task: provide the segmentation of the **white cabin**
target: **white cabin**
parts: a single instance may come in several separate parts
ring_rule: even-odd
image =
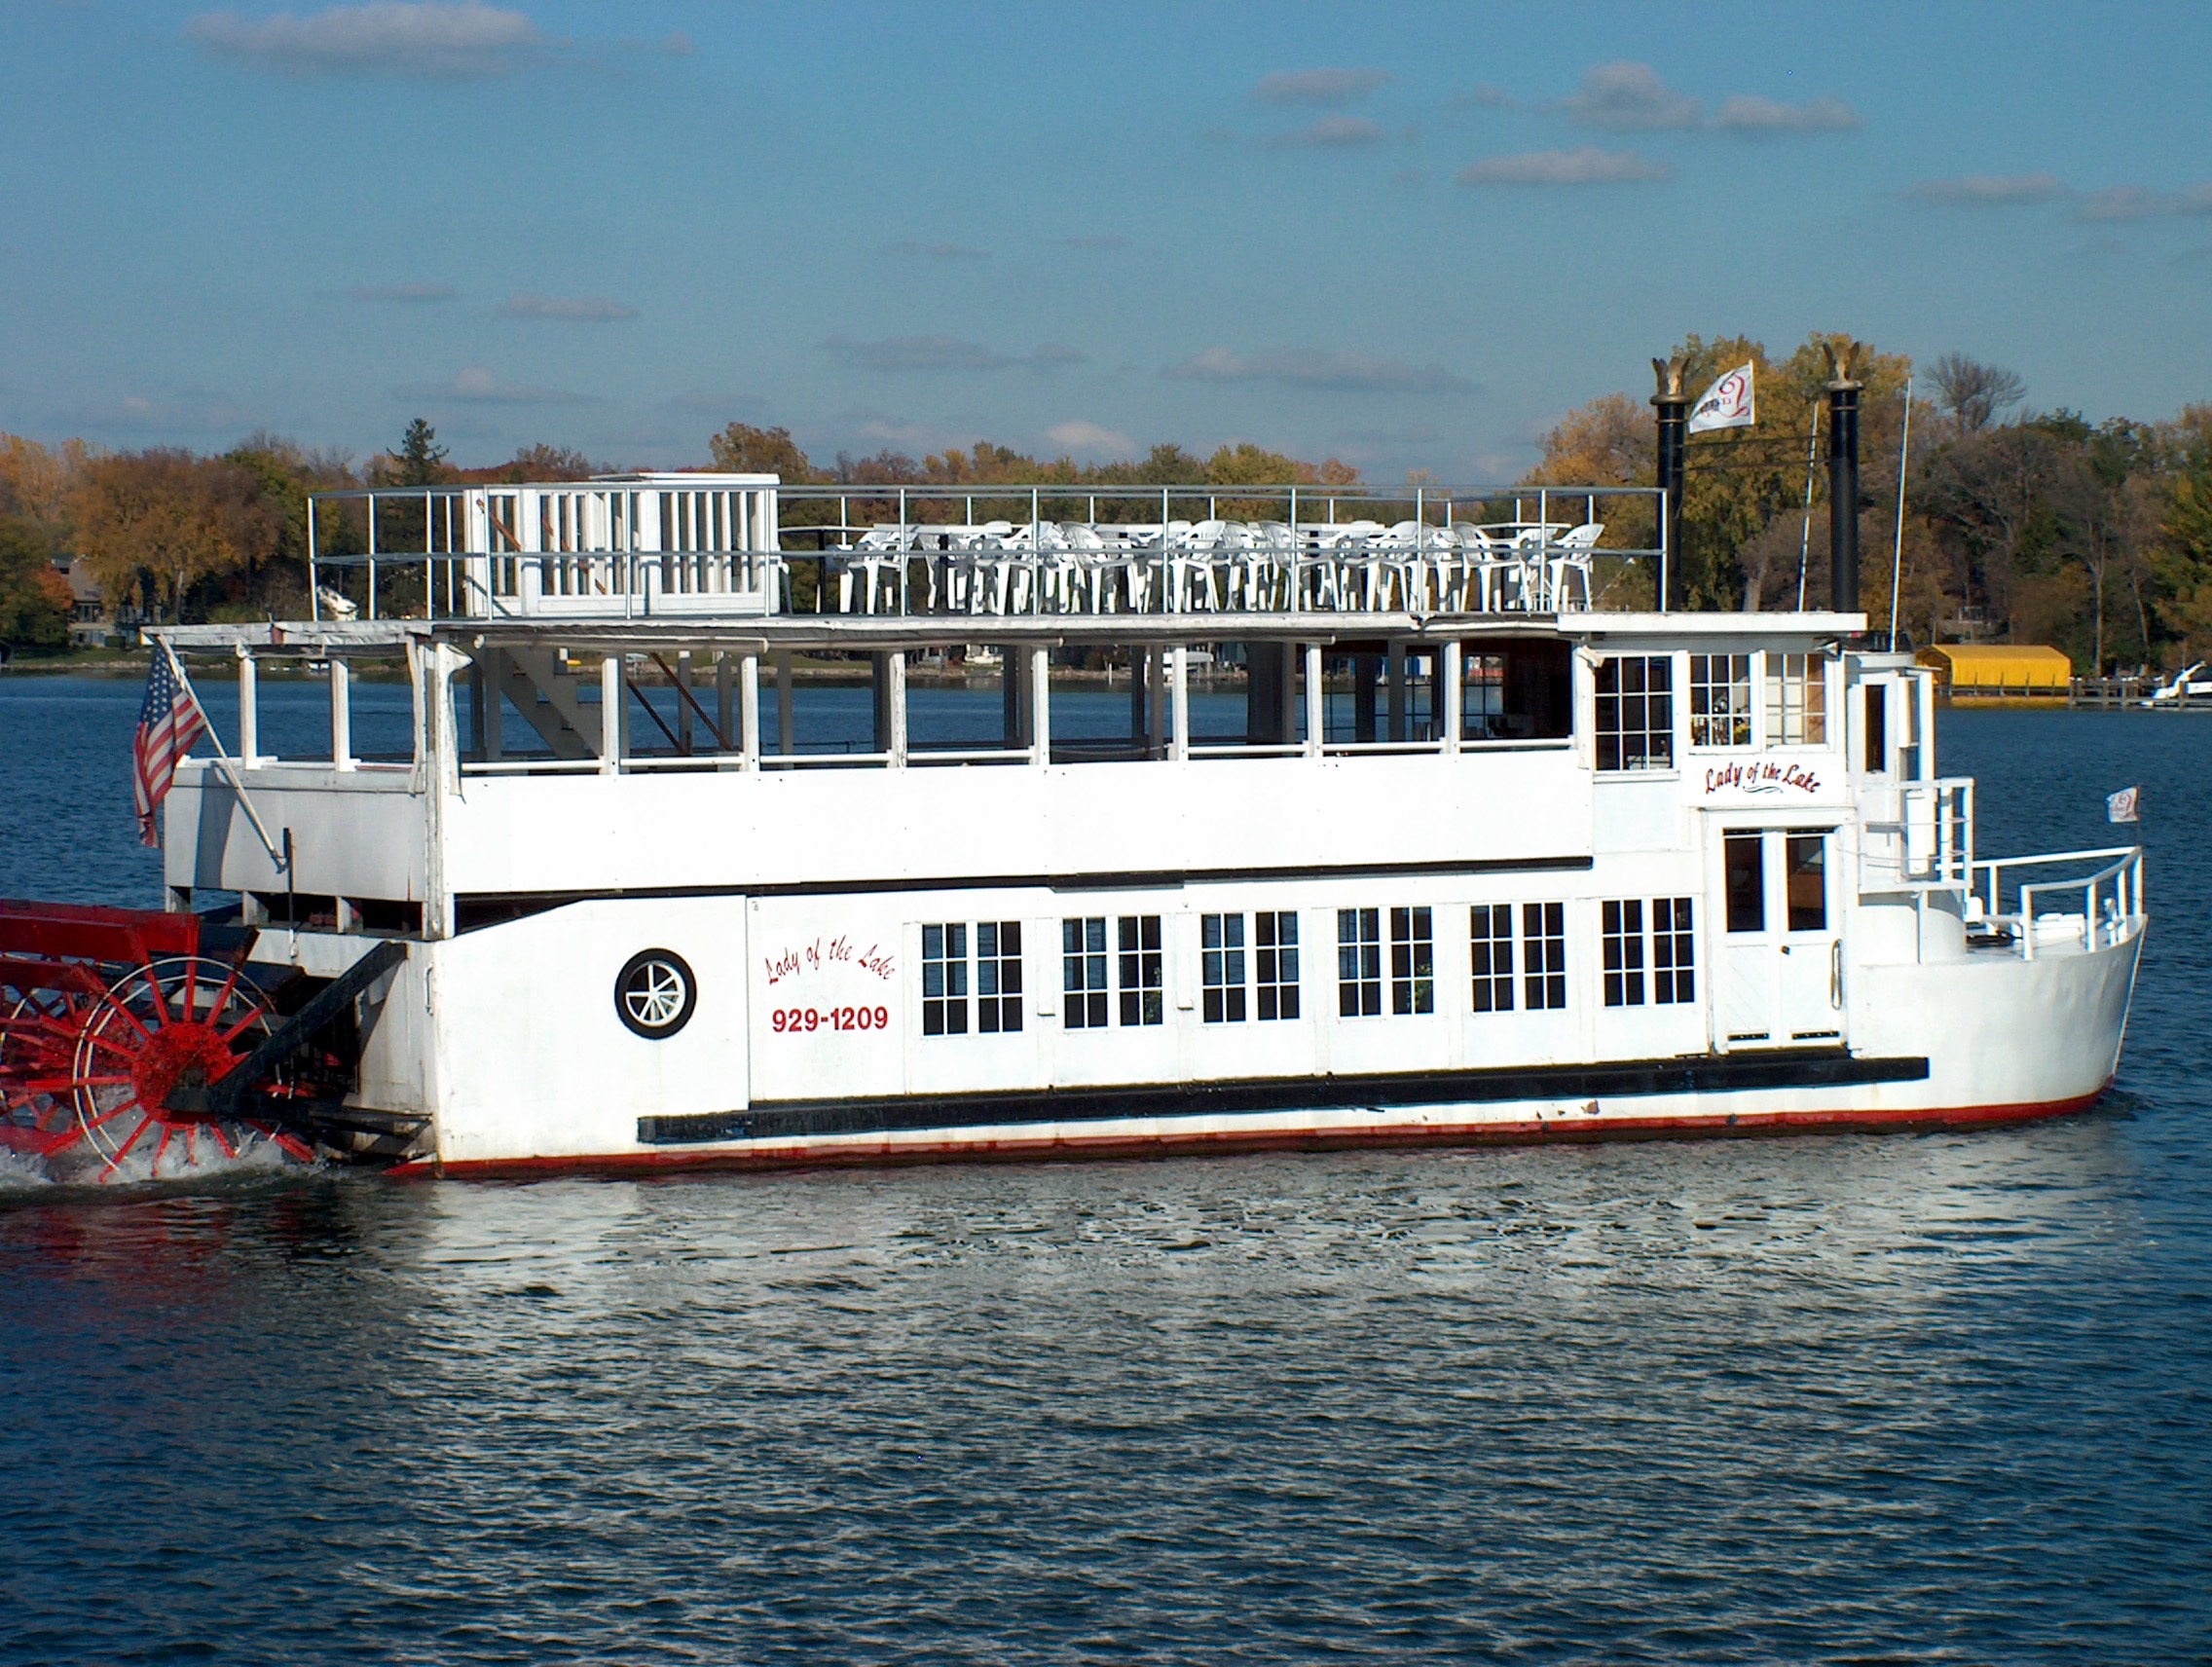
[[[1973,850],[1972,784],[1936,773],[1930,674],[1865,643],[1862,614],[1632,612],[1605,604],[1669,557],[1619,533],[1659,522],[1646,491],[1424,491],[1384,505],[1316,489],[780,489],[771,476],[666,476],[375,496],[345,539],[346,496],[317,500],[316,587],[348,587],[358,618],[158,632],[182,653],[235,663],[242,714],[230,763],[195,757],[168,799],[165,865],[173,907],[233,908],[268,957],[333,979],[379,942],[406,949],[362,998],[357,1105],[423,1120],[410,1160],[462,1172],[548,1164],[783,1163],[1382,1141],[1516,1139],[2032,1115],[2087,1103],[2112,1076],[2145,914],[2133,850],[1990,863]],[[273,758],[257,737],[255,676],[272,659],[329,663],[330,747],[316,758]],[[403,658],[416,715],[405,757],[357,757],[350,738],[350,667]]]

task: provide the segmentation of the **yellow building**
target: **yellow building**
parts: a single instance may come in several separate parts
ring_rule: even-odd
[[[1941,645],[1919,650],[1918,663],[1936,669],[1938,694],[1945,697],[2062,699],[2069,694],[2072,671],[2070,658],[2054,648],[2037,645]]]

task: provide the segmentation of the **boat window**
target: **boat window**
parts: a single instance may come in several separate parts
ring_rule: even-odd
[[[1827,840],[1825,833],[1788,835],[1786,862],[1788,931],[1825,931],[1827,922],[1825,859]]]
[[[1162,959],[1161,915],[1122,916],[1118,920],[1120,1022],[1125,1026],[1161,1024],[1164,1019]]]
[[[1104,1028],[1108,1022],[1108,959],[1105,916],[1063,919],[1063,1025],[1067,1028]]]
[[[1399,1015],[1431,1014],[1434,1010],[1434,961],[1431,909],[1427,908],[1396,908],[1391,910],[1391,966],[1392,1013]]]
[[[1462,739],[1466,742],[1564,739],[1571,734],[1571,650],[1566,643],[1506,643],[1475,640],[1461,643]]]
[[[1295,911],[1261,911],[1253,916],[1258,1017],[1263,1020],[1297,1019],[1301,1014],[1298,917]]]
[[[1723,846],[1726,929],[1729,933],[1753,933],[1765,930],[1764,834],[1753,831],[1726,834]]]
[[[1653,1005],[1685,1004],[1695,1000],[1693,899],[1673,897],[1646,899],[1607,900],[1602,904],[1602,934],[1604,956],[1604,1001],[1607,1008],[1645,1005],[1647,966],[1649,997]]]
[[[1803,746],[1826,744],[1825,708],[1828,656],[1818,654],[1769,654],[1767,658],[1766,702],[1766,743],[1771,746]]]
[[[924,1036],[966,1035],[972,1028],[982,1033],[1014,1032],[1022,1029],[1020,927],[1017,921],[977,923],[972,929],[967,923],[925,924],[922,929],[923,1030]],[[971,940],[976,953],[972,967],[969,957]]]
[[[1438,698],[1443,656],[1437,648],[1377,642],[1341,644],[1327,670],[1331,688],[1326,698],[1324,741],[1334,744],[1431,743],[1440,739],[1442,727]]]
[[[1017,1032],[1023,1028],[1021,932],[1019,921],[980,922],[977,927],[977,1029],[984,1034]]]
[[[1563,903],[1526,903],[1522,909],[1522,943],[1526,1006],[1530,1010],[1564,1010],[1567,1005],[1566,945]]]
[[[1867,685],[1864,693],[1864,768],[1868,773],[1883,773],[1889,769],[1886,733],[1889,699],[1889,685],[1882,683]]]
[[[1641,900],[1608,900],[1603,903],[1602,921],[1604,1006],[1610,1007],[1644,1005],[1644,946],[1643,907]]]
[[[1752,743],[1751,658],[1748,654],[1693,654],[1689,656],[1689,738],[1691,746],[1713,748],[1748,747]]]
[[[1209,1023],[1241,1022],[1246,1019],[1246,979],[1245,919],[1241,913],[1211,913],[1201,916],[1201,951],[1202,1020]]]
[[[1380,913],[1376,908],[1346,908],[1338,910],[1340,1005],[1340,1017],[1373,1017],[1382,1014],[1382,962]]]
[[[1596,668],[1596,766],[1602,771],[1628,771],[1673,767],[1672,657],[1620,655],[1602,658]]]
[[[1652,955],[1654,1002],[1663,1005],[1694,1002],[1695,997],[1693,899],[1686,897],[1652,899]]]
[[[1471,909],[1472,1007],[1478,1013],[1512,1011],[1514,1007],[1514,968],[1513,908],[1511,905],[1474,905]]]
[[[929,924],[922,927],[923,1035],[966,1034],[969,1025],[967,927],[963,924]]]

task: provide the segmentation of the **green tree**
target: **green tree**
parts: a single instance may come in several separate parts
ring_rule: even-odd
[[[386,472],[393,484],[405,487],[420,487],[435,485],[445,478],[448,450],[436,444],[436,430],[421,416],[411,421],[396,451],[386,454],[389,466]]]
[[[54,566],[55,549],[38,525],[24,516],[0,514],[0,645],[11,648],[53,649],[67,646],[72,595],[67,581]]]

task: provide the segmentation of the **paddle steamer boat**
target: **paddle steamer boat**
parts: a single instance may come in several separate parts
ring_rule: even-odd
[[[974,496],[781,487],[772,477],[682,474],[321,498],[314,506],[318,596],[350,590],[355,617],[150,632],[205,681],[225,665],[240,692],[235,731],[182,764],[166,807],[166,915],[13,904],[0,910],[0,1082],[14,1145],[128,1173],[270,1136],[296,1150],[449,1174],[1567,1139],[1999,1122],[2086,1107],[2113,1079],[2146,924],[2136,849],[1988,861],[1974,849],[1972,783],[1937,772],[1930,673],[1869,639],[1844,553],[1832,608],[1768,614],[1682,608],[1666,489],[1411,493],[1386,523],[1344,491],[991,489]],[[313,758],[275,757],[259,740],[257,674],[273,661],[327,664],[329,744]],[[404,661],[414,721],[401,756],[360,756],[351,738],[354,667]],[[1650,607],[1605,606],[1640,569],[1654,580]]]

